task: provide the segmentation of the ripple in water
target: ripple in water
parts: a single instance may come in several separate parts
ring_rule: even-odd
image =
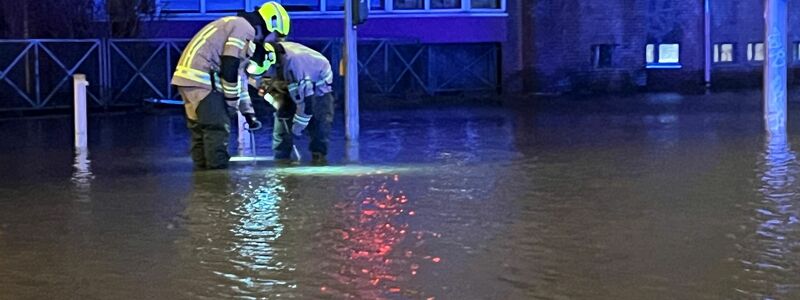
[[[741,226],[743,231],[736,245],[742,271],[733,278],[737,284],[736,292],[751,297],[766,299],[797,299],[800,295],[800,258],[797,251],[800,247],[800,227],[798,227],[798,188],[797,176],[800,172],[800,167],[785,134],[780,134],[767,137],[764,152],[760,159],[757,173],[761,182],[756,201],[749,202],[747,207],[750,223]]]

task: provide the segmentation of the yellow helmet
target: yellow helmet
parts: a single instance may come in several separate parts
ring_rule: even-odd
[[[264,43],[264,48],[266,52],[264,59],[264,61],[259,64],[257,61],[250,60],[249,64],[246,70],[248,74],[258,76],[264,75],[263,74],[270,69],[269,68],[277,63],[277,55],[275,49],[273,45],[269,43]]]
[[[280,35],[285,36],[289,34],[290,28],[290,18],[284,7],[280,4],[273,1],[265,3],[258,9],[258,12],[265,22],[267,30],[270,32],[276,32]]]

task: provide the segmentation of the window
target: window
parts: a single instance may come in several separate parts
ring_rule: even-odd
[[[717,63],[732,62],[734,61],[734,45],[731,43],[723,43],[721,44],[715,44],[713,48],[713,62]]]
[[[344,0],[326,0],[327,6],[327,11],[344,11]],[[377,10],[384,10],[384,4],[383,0],[370,0],[370,10],[374,11]]]
[[[423,9],[425,8],[423,0],[392,0],[394,5],[394,9],[400,10],[419,9]]]
[[[162,10],[166,11],[183,12],[183,11],[190,12],[200,11],[200,2],[196,0],[163,0],[159,3],[162,6]]]
[[[800,42],[796,42],[795,44],[794,42],[794,61],[796,62],[800,62]]]
[[[288,11],[320,11],[320,0],[280,0],[282,6]]]
[[[680,68],[680,45],[676,43],[672,43],[668,44],[646,44],[646,62],[648,68]]]
[[[212,12],[232,12],[242,10],[245,6],[245,0],[206,0],[206,10]]]
[[[501,8],[501,4],[499,0],[471,0],[471,8],[476,9],[496,9]]]
[[[613,53],[615,45],[606,44],[602,45],[592,45],[592,60],[594,68],[609,68],[613,67]]]
[[[660,44],[658,50],[658,63],[679,63],[679,44]]]
[[[753,62],[758,62],[763,61],[765,57],[765,53],[764,44],[762,43],[749,43],[747,49],[747,57],[748,61]]]
[[[430,4],[432,9],[457,9],[461,8],[461,0],[430,0]]]

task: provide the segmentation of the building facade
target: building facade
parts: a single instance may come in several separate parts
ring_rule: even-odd
[[[432,94],[451,91],[556,92],[684,91],[704,89],[705,52],[710,51],[713,88],[756,88],[760,86],[764,49],[763,1],[710,0],[712,48],[705,49],[704,2],[695,0],[625,0],[603,1],[555,0],[372,0],[370,20],[359,28],[359,37],[365,45],[360,56],[371,63],[382,62],[375,57],[387,57],[388,71],[381,75],[380,66],[363,65],[369,71],[361,76],[387,78],[384,83],[375,83],[376,90],[408,91],[418,89]],[[252,9],[264,0],[159,0],[159,21],[151,22],[144,35],[159,37],[188,37],[210,19],[242,9]],[[292,14],[294,22],[292,37],[299,40],[337,39],[342,36],[342,0],[281,0]],[[800,64],[800,13],[790,13],[800,6],[800,0],[790,0],[789,34],[792,76]],[[375,52],[369,41],[378,39],[415,43],[427,47],[424,51],[419,49],[385,49],[390,53]]]
[[[522,15],[510,12],[511,17],[520,17],[522,47],[521,63],[525,86],[541,92],[595,91],[600,92],[639,91],[673,91],[700,90],[704,88],[705,54],[704,1],[692,0],[617,0],[613,1],[535,0],[522,3]],[[711,87],[719,89],[742,88],[757,88],[761,86],[764,55],[764,1],[722,0],[709,0],[711,27],[710,33],[712,46],[708,49],[711,60]],[[789,25],[790,81],[796,82],[800,56],[800,1],[789,0]]]
[[[707,54],[711,62],[711,85],[714,89],[759,88],[765,59],[763,1],[747,0],[710,0],[711,47],[705,48],[705,2],[697,0],[619,0],[603,1],[553,0],[370,0],[372,8],[369,20],[358,28],[360,88],[367,102],[378,96],[389,99],[448,94],[512,94],[528,92],[557,93],[571,92],[702,91],[705,87],[704,74]],[[69,108],[69,76],[75,72],[84,73],[91,80],[90,95],[98,106],[141,105],[142,99],[174,99],[178,93],[169,85],[171,73],[183,47],[196,31],[213,19],[243,10],[252,10],[267,0],[154,0],[154,15],[139,23],[141,14],[132,13],[138,39],[108,38],[114,30],[106,28],[109,22],[125,28],[124,22],[71,21],[82,26],[71,26],[66,16],[43,27],[27,19],[50,7],[37,2],[26,2],[17,19],[6,13],[1,26],[3,36],[17,39],[0,40],[0,82],[0,110]],[[293,20],[291,38],[318,49],[336,64],[342,56],[343,17],[341,0],[279,0],[291,12]],[[800,65],[800,0],[789,0],[789,83],[797,84]],[[43,40],[29,39],[62,37],[63,32],[47,28],[87,29],[83,35],[69,35],[83,40]],[[10,2],[0,6],[7,13],[14,7]],[[333,79],[341,88],[342,77]]]

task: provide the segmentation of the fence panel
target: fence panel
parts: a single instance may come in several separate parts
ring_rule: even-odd
[[[67,107],[71,104],[71,76],[76,73],[85,73],[89,81],[88,95],[92,106],[138,106],[147,98],[180,99],[179,94],[170,83],[172,74],[188,39],[89,39],[77,40],[55,39],[32,39],[28,40],[0,40],[0,70],[0,110],[18,110]],[[412,40],[382,39],[359,39],[359,74],[361,95],[388,97],[409,97],[447,92],[470,91],[496,91],[498,86],[498,44],[424,45]],[[342,39],[304,39],[298,41],[320,52],[329,59],[334,70],[334,88],[338,96],[342,96],[344,81],[338,71],[342,55]]]
[[[106,106],[102,85],[102,42],[98,40],[41,40],[37,42],[38,52],[38,74],[39,100],[37,108],[54,107],[71,107],[73,95],[72,75],[78,73],[85,74],[90,84],[87,88],[87,104],[94,106]]]
[[[87,91],[91,106],[104,105],[103,84],[103,53],[102,41],[97,39],[71,40],[49,39],[32,39],[30,40],[0,40],[0,53],[8,54],[0,57],[0,95],[3,99],[0,103],[0,110],[22,110],[67,107],[71,105],[72,93],[71,76],[77,73],[85,73],[92,84]]]
[[[108,42],[108,59],[110,67],[108,75],[110,101],[111,105],[139,105],[143,99],[150,98],[169,99],[177,97],[177,93],[170,84],[171,76],[181,52],[188,40],[166,39],[113,39]]]
[[[494,44],[474,44],[472,45],[435,45],[429,46],[431,75],[429,79],[430,90],[434,92],[442,92],[489,91],[496,90],[498,86],[498,47]]]

